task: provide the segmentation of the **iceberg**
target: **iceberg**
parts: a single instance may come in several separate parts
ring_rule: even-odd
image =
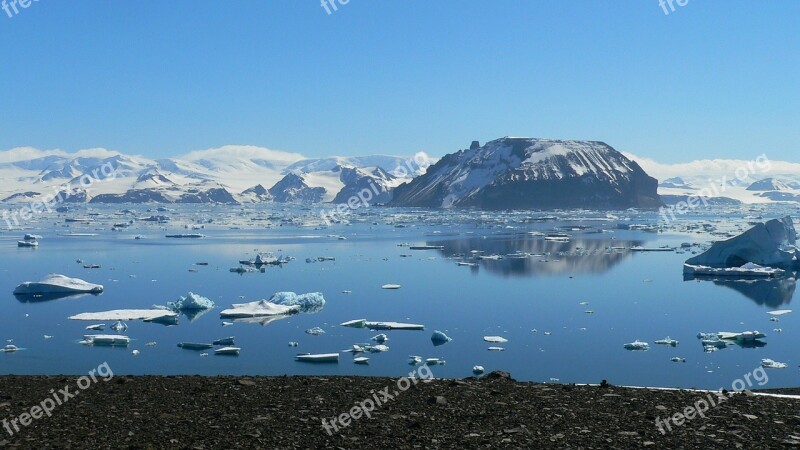
[[[668,336],[666,338],[657,340],[653,342],[656,344],[662,345],[677,346],[679,342],[678,340],[672,339]]]
[[[326,303],[322,293],[317,292],[313,293],[301,294],[299,295],[293,292],[278,292],[269,299],[269,302],[279,305],[290,306],[297,306],[299,312],[308,313],[315,313],[321,311]]]
[[[475,365],[472,370],[473,374],[478,375],[480,375],[484,373],[485,371],[484,367],[479,365]]]
[[[352,320],[341,323],[340,326],[355,328],[365,328],[367,323],[366,319],[355,319],[357,320]]]
[[[424,330],[424,325],[418,324],[405,323],[397,322],[373,322],[365,321],[365,327],[374,330]]]
[[[716,242],[705,252],[687,260],[685,264],[714,267],[740,267],[749,262],[764,266],[784,268],[791,268],[797,264],[796,232],[791,217],[787,216],[781,219],[774,219],[763,223],[759,223],[747,231],[735,237],[722,241]]]
[[[325,332],[322,328],[318,327],[313,327],[313,328],[306,330],[305,333],[310,335],[317,336],[324,334]]]
[[[103,285],[93,284],[80,279],[67,277],[59,274],[51,274],[37,282],[25,282],[19,285],[15,288],[13,293],[20,296],[42,294],[68,294],[87,293],[98,294],[104,290]]]
[[[141,320],[153,322],[170,321],[177,321],[178,314],[174,312],[161,309],[122,309],[91,313],[83,313],[71,316],[67,319],[73,320],[92,321],[118,321]]]
[[[167,307],[171,310],[176,312],[185,311],[192,311],[212,309],[216,306],[213,301],[205,297],[189,292],[186,297],[181,296],[176,302],[167,302]]]
[[[379,343],[380,344],[384,343],[389,340],[388,336],[386,334],[382,333],[372,337],[371,340],[372,340]]]
[[[215,356],[216,355],[223,355],[238,356],[240,353],[241,349],[238,347],[223,347],[214,351]]]
[[[778,362],[768,358],[766,358],[761,360],[761,366],[765,368],[774,368],[778,369],[787,368],[788,366],[786,363]]]
[[[220,312],[221,318],[249,318],[275,316],[280,316],[294,314],[298,312],[300,307],[296,305],[290,306],[280,305],[272,303],[266,300],[262,300],[253,302],[240,304],[233,304],[231,309],[227,309]]]
[[[508,340],[500,336],[484,336],[483,339],[484,341],[492,343],[503,343],[508,342]]]
[[[353,359],[353,362],[356,364],[368,364],[369,360],[369,358],[367,357],[357,357]]]
[[[82,342],[86,345],[96,345],[119,346],[128,346],[130,342],[130,338],[128,336],[120,335],[103,335],[100,334],[96,335],[85,335]]]
[[[325,363],[339,363],[339,353],[329,353],[327,354],[300,354],[296,355],[296,360],[302,362]]]
[[[792,311],[793,310],[783,309],[785,310],[780,310],[770,311],[766,313],[769,314],[773,316],[779,316],[791,313]]]
[[[649,345],[647,342],[639,341],[638,339],[633,342],[624,344],[624,348],[628,350],[635,351],[644,351],[649,350]]]
[[[431,340],[434,346],[438,346],[443,345],[451,341],[452,339],[444,333],[436,329],[431,336]]]
[[[778,268],[765,267],[751,262],[738,267],[724,267],[720,268],[701,265],[684,264],[684,275],[705,276],[733,277],[742,278],[768,278],[781,276],[786,272],[782,269]]]

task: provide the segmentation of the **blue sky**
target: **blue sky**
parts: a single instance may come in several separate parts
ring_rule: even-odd
[[[20,146],[70,149],[101,147],[153,157],[171,156],[227,144],[250,144],[315,156],[413,153],[422,150],[438,156],[466,147],[473,138],[483,141],[507,135],[602,140],[619,149],[666,162],[718,157],[751,159],[764,152],[772,159],[797,160],[800,123],[800,2],[793,0],[763,2],[690,0],[666,16],[656,0],[539,1],[531,0],[448,0],[426,1],[351,0],[329,16],[317,0],[268,0],[227,2],[200,0],[140,1],[81,0],[73,1],[38,0],[11,17],[0,9],[0,150]]]

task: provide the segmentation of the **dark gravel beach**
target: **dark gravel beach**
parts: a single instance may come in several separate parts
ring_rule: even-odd
[[[655,420],[668,418],[703,399],[708,402],[708,393],[617,388],[612,386],[574,386],[514,382],[504,373],[492,373],[479,380],[437,380],[426,383],[384,378],[336,377],[223,377],[176,376],[115,377],[78,390],[76,376],[0,376],[0,418],[4,419],[0,446],[12,448],[334,448],[670,448],[781,448],[800,445],[800,400],[736,394],[679,426],[672,422],[661,434]],[[67,385],[73,397],[52,408],[50,417],[38,411],[39,418],[21,417],[48,398],[53,398]],[[334,430],[331,419],[352,412],[354,418],[336,419]],[[329,432],[323,426],[322,419],[327,419]],[[359,403],[365,409],[350,410]]]

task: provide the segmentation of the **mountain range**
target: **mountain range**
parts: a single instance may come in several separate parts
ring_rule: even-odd
[[[272,202],[313,203],[343,203],[365,189],[372,190],[369,202],[396,206],[504,208],[605,208],[654,207],[696,195],[715,198],[716,204],[800,202],[800,163],[773,161],[763,164],[737,160],[701,160],[678,164],[666,164],[618,151],[603,142],[505,137],[482,144],[474,140],[469,147],[447,155],[437,161],[422,152],[409,157],[379,155],[346,157],[307,158],[300,154],[252,146],[229,146],[193,152],[176,158],[153,159],[102,149],[88,149],[72,153],[21,148],[0,152],[0,202],[28,203],[58,194],[65,203],[181,203],[248,204]]]

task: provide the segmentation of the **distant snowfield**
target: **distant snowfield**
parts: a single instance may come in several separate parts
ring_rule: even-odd
[[[327,189],[323,201],[331,201],[346,185],[340,177],[341,167],[366,168],[371,171],[378,167],[389,173],[397,171],[406,175],[391,179],[389,184],[393,187],[409,180],[420,173],[420,166],[413,164],[414,156],[390,156],[380,155],[353,157],[308,158],[298,153],[285,152],[261,147],[228,145],[223,147],[191,152],[176,158],[152,159],[100,148],[82,150],[70,153],[59,150],[42,150],[26,147],[0,152],[0,200],[15,194],[35,192],[42,196],[55,194],[65,186],[80,188],[92,182],[88,189],[90,197],[102,194],[123,194],[133,189],[155,191],[170,199],[175,199],[190,191],[205,191],[212,188],[223,188],[235,196],[259,184],[269,189],[291,172],[300,175],[309,187],[322,187]],[[96,169],[105,165],[115,166],[116,171],[112,177],[104,177]],[[18,197],[16,201],[30,201],[24,197]],[[435,161],[424,155],[429,164]]]

